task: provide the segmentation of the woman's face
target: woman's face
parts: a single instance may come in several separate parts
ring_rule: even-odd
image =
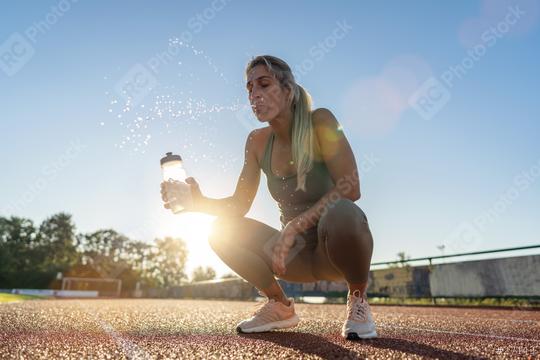
[[[261,64],[256,66],[248,72],[246,85],[248,92],[249,100],[254,113],[259,121],[269,121],[275,118],[279,115],[287,111],[290,106],[288,100],[290,90],[281,86],[279,82],[267,68],[266,66]]]

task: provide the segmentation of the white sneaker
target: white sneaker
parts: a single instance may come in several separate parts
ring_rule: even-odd
[[[347,302],[347,312],[348,316],[342,328],[342,336],[348,340],[355,340],[373,338],[377,337],[376,327],[372,317],[371,311],[367,299],[361,296],[359,290],[355,290],[352,294],[349,294]]]
[[[280,302],[276,302],[274,299],[270,299],[263,303],[253,314],[251,318],[241,321],[236,328],[239,333],[247,333],[264,332],[273,330],[294,327],[299,323],[299,319],[294,310],[294,302],[293,298],[289,298],[290,303],[288,307]]]

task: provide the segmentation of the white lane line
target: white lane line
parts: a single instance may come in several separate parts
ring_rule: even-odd
[[[116,331],[111,324],[106,321],[102,319],[95,313],[91,312],[89,305],[85,304],[80,300],[76,300],[76,304],[84,311],[100,326],[102,330],[114,340],[118,347],[120,347],[122,352],[127,358],[128,360],[137,359],[135,360],[142,359],[144,360],[153,358],[146,351],[133,342],[128,339],[123,337],[120,332]]]
[[[521,323],[528,323],[536,325],[540,325],[540,320],[531,320],[517,319],[513,319],[495,318],[485,318],[485,320],[496,321],[503,321]],[[482,318],[473,318],[473,319],[477,320],[482,320]]]
[[[482,337],[505,340],[526,341],[535,342],[540,343],[540,339],[534,339],[515,337],[505,336],[486,334],[472,333],[464,332],[460,332],[445,330],[437,330],[421,328],[407,327],[401,327],[385,325],[376,324],[377,327],[384,328],[404,330],[413,330],[421,332],[427,332],[448,334],[459,335],[471,336]]]
[[[374,319],[375,321],[376,327],[381,328],[393,329],[398,330],[413,330],[421,332],[423,331],[427,332],[460,335],[482,337],[504,340],[527,341],[540,343],[540,339],[534,339],[515,337],[495,335],[475,333],[462,332],[458,332],[446,330],[437,330],[421,328],[407,327],[403,327],[388,325],[380,325],[381,319]],[[308,319],[313,320],[328,321],[341,324],[344,321],[335,319],[329,319],[322,317],[311,317]],[[383,321],[388,321],[388,319],[384,319]]]
[[[527,323],[535,325],[540,325],[540,320],[534,320],[516,319],[494,318],[471,317],[461,315],[457,316],[441,315],[416,314],[415,314],[409,314],[409,316],[420,317],[438,318],[445,319],[451,319],[456,320],[457,318],[462,319],[472,320],[501,321],[512,322],[523,323]],[[392,316],[387,314],[384,316]]]

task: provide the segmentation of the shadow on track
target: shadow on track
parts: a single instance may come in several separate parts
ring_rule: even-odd
[[[426,358],[456,359],[487,359],[484,357],[479,357],[442,349],[428,345],[403,339],[387,337],[380,337],[370,341],[368,346],[384,349],[399,351],[405,353],[417,355]]]
[[[324,358],[338,358],[351,359],[363,358],[356,352],[348,349],[338,344],[329,341],[324,337],[307,333],[295,332],[267,332],[265,333],[237,334],[240,336],[251,339],[255,339],[274,343],[278,345],[299,351],[305,354],[315,355]]]
[[[266,333],[238,334],[238,336],[270,342],[307,354],[319,356],[323,358],[338,358],[361,359],[374,354],[369,348],[385,349],[428,358],[461,359],[486,359],[481,357],[477,357],[452,351],[441,349],[428,345],[402,339],[380,337],[375,339],[354,341],[348,341],[343,339],[339,336],[335,337],[336,341],[344,343],[345,347],[338,343],[330,341],[327,337],[307,333],[293,332],[268,332]],[[361,349],[358,345],[362,345]]]

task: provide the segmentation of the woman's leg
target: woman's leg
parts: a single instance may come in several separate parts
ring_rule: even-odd
[[[321,280],[346,280],[349,288],[349,294],[347,298],[347,317],[341,329],[342,336],[347,339],[352,340],[377,337],[376,328],[367,299],[366,291],[373,246],[373,240],[368,224],[367,218],[362,210],[352,201],[345,199],[341,199],[329,206],[318,222],[318,242],[313,261],[314,274]]]
[[[353,293],[357,288],[363,296],[365,296],[373,247],[373,240],[366,216],[362,210],[353,202],[347,199],[340,199],[329,208],[319,221],[318,226],[318,242],[313,261],[313,270],[316,277],[322,280],[346,280],[349,286],[349,292]]]
[[[289,302],[275,278],[272,269],[272,251],[274,242],[279,238],[280,232],[276,229],[256,220],[244,217],[220,217],[215,219],[209,239],[210,246],[222,260],[236,273],[264,293],[267,297],[272,298],[287,305]],[[311,258],[306,244],[310,240],[305,237],[299,237],[286,262],[287,273],[279,278],[289,281],[316,281],[311,272]]]

